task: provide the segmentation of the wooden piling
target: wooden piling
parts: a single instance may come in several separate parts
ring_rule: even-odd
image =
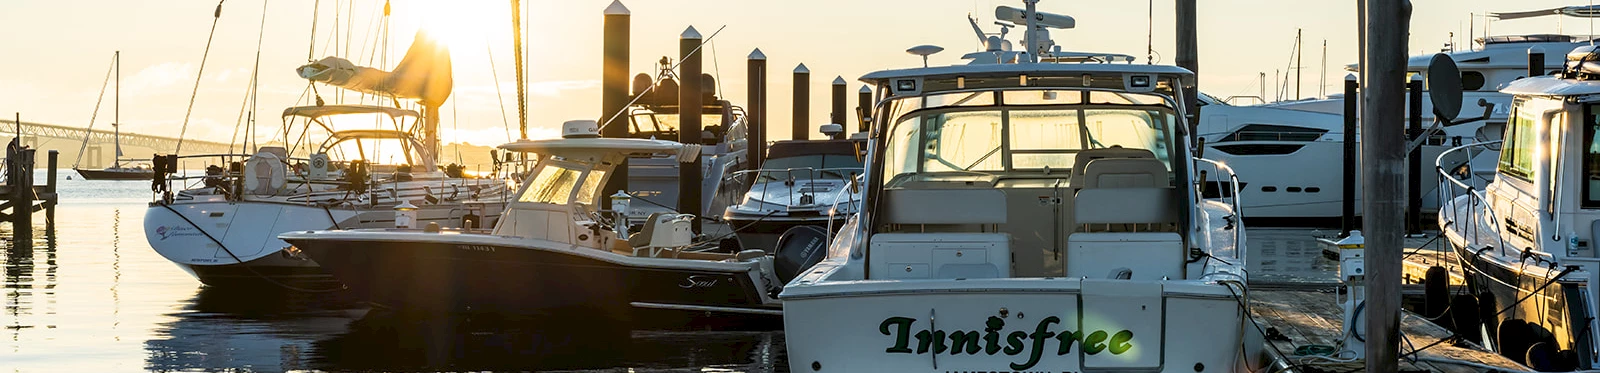
[[[1197,0],[1176,0],[1176,54],[1175,61],[1178,66],[1187,69],[1195,74],[1195,82],[1187,82],[1181,87],[1184,110],[1186,114],[1191,138],[1195,137],[1199,121],[1198,90],[1198,79],[1199,75],[1198,60],[1197,15]]]
[[[624,138],[628,136],[627,116],[618,115],[625,110],[629,100],[629,85],[628,63],[630,56],[630,36],[631,12],[619,1],[614,1],[604,10],[603,31],[602,87],[601,96],[602,112],[600,118],[602,124],[600,130],[602,137],[613,138]],[[628,188],[628,160],[624,158],[613,170],[602,191],[608,195]],[[601,198],[602,209],[610,209],[610,198]]]
[[[1341,237],[1347,237],[1352,230],[1358,228],[1355,217],[1357,174],[1358,152],[1359,96],[1359,84],[1354,73],[1346,76],[1344,85],[1343,142],[1342,199]]]
[[[802,63],[793,70],[793,109],[792,140],[807,140],[809,135],[809,73],[809,69]]]
[[[699,49],[703,40],[701,35],[691,25],[680,35],[680,62],[678,74],[681,79],[679,87],[679,142],[685,144],[702,144],[702,126],[703,98],[705,94],[702,82],[702,59]],[[704,214],[701,204],[701,183],[702,171],[700,158],[696,157],[692,162],[679,165],[678,212],[699,216]],[[693,232],[701,232],[701,219],[692,219]]]
[[[831,87],[831,106],[830,123],[843,126],[847,125],[845,111],[847,98],[846,93],[846,82],[841,76],[837,76],[832,82]]]
[[[1405,218],[1406,230],[1406,235],[1421,235],[1423,230],[1421,214],[1422,206],[1422,147],[1419,145],[1408,152],[1407,159],[1407,206]],[[1422,103],[1423,83],[1420,75],[1414,75],[1407,83],[1406,88],[1408,92],[1407,97],[1408,123],[1407,138],[1411,141],[1423,144],[1421,137],[1423,132],[1422,123]]]
[[[1403,234],[1405,136],[1404,131],[1404,92],[1410,9],[1405,0],[1364,0],[1365,24],[1364,56],[1359,71],[1364,76],[1362,130],[1363,233],[1365,237],[1366,301],[1366,371],[1371,372],[1395,372],[1398,368],[1398,360]]]
[[[870,87],[863,85],[858,92],[858,106],[860,114],[859,132],[869,132],[870,128],[869,118],[871,118],[873,105],[872,99],[873,93]]]
[[[766,125],[767,67],[766,56],[758,49],[754,49],[747,58],[747,105],[746,120],[749,162],[749,169],[754,170],[759,169],[765,158],[768,130]]]

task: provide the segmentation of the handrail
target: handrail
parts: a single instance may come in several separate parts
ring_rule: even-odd
[[[1233,213],[1232,218],[1241,223],[1240,226],[1233,229],[1234,237],[1234,257],[1242,260],[1245,256],[1245,250],[1241,248],[1245,245],[1242,233],[1243,210],[1241,209],[1239,180],[1237,174],[1228,166],[1221,162],[1204,158],[1196,157],[1192,157],[1193,160],[1211,165],[1216,172],[1221,173],[1225,172],[1229,180],[1229,192],[1228,196],[1218,198],[1229,204]],[[1204,198],[1203,194],[1199,196]]]
[[[792,181],[795,172],[800,171],[806,172],[808,177],[805,180],[809,183],[816,183],[818,172],[838,171],[847,171],[864,172],[864,168],[860,167],[843,167],[827,168],[805,167],[793,167],[795,168],[777,169],[765,169],[743,170],[733,172],[723,177],[724,180],[751,173],[755,173],[759,176],[762,172],[771,173],[785,173]],[[783,207],[787,210],[799,201],[794,200],[795,194],[791,192],[789,202]],[[757,209],[765,205],[771,203],[767,200],[757,200]],[[762,193],[765,194],[771,182],[761,183]],[[848,177],[835,180],[843,180],[848,184],[850,178]],[[835,201],[837,201],[837,193],[834,194]],[[840,172],[841,176],[846,175],[842,172]],[[847,187],[840,190],[849,190]]]
[[[1439,214],[1443,216],[1448,213],[1451,218],[1451,223],[1456,225],[1464,239],[1469,240],[1469,245],[1476,242],[1478,238],[1477,231],[1479,221],[1476,209],[1467,209],[1467,217],[1471,227],[1461,226],[1462,209],[1455,204],[1456,195],[1467,195],[1469,205],[1475,206],[1488,203],[1486,196],[1476,186],[1463,182],[1452,175],[1450,170],[1446,170],[1443,165],[1447,157],[1460,153],[1465,153],[1466,178],[1471,181],[1476,174],[1472,160],[1482,152],[1474,153],[1472,148],[1486,148],[1490,145],[1500,144],[1503,140],[1495,140],[1468,144],[1445,150],[1436,158],[1435,167],[1440,179],[1439,193],[1437,193],[1441,210]],[[1496,247],[1504,256],[1506,247],[1501,229],[1500,220],[1493,208],[1484,208],[1494,234]],[[1440,229],[1451,229],[1447,224]]]

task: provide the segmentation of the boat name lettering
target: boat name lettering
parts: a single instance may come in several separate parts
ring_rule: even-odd
[[[195,236],[200,236],[201,232],[197,228],[182,226],[158,226],[153,232],[163,241],[172,237]]]
[[[690,275],[683,282],[678,285],[681,288],[687,289],[698,288],[710,288],[715,286],[718,280],[714,277],[698,275]]]
[[[487,252],[496,252],[495,248],[491,246],[481,245],[458,245],[458,248],[464,250],[476,251]]]
[[[1028,352],[1027,361],[1009,364],[1012,370],[1028,370],[1040,362],[1049,341],[1054,340],[1057,344],[1056,355],[1061,356],[1073,351],[1074,345],[1080,345],[1084,354],[1092,355],[1107,352],[1113,355],[1121,355],[1132,350],[1133,331],[1127,329],[1111,332],[1104,330],[1084,331],[1052,330],[1052,325],[1061,323],[1061,319],[1055,315],[1041,318],[1031,333],[1021,330],[1004,333],[1005,319],[989,316],[982,331],[976,331],[925,329],[912,331],[917,319],[896,316],[885,319],[879,326],[879,333],[893,338],[893,344],[885,349],[885,353],[917,354],[939,353],[976,355],[980,353],[994,355],[1001,352],[1013,356]],[[914,351],[911,340],[917,340]]]

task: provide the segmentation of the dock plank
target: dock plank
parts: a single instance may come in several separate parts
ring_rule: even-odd
[[[1268,341],[1289,359],[1293,359],[1303,371],[1350,372],[1363,370],[1363,361],[1342,362],[1293,356],[1296,347],[1314,344],[1318,345],[1337,346],[1341,335],[1342,313],[1333,288],[1255,290],[1249,294],[1252,313],[1262,328],[1275,328],[1291,340],[1287,341]],[[1469,343],[1438,342],[1451,336],[1451,332],[1416,314],[1404,311],[1401,323],[1401,333],[1411,344],[1401,348],[1402,353],[1431,345],[1416,355],[1424,358],[1461,360],[1511,370],[1529,370],[1528,368]],[[1476,372],[1481,369],[1465,365],[1419,361],[1401,363],[1401,371]]]

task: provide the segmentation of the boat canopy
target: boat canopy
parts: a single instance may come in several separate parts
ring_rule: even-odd
[[[301,106],[285,108],[281,116],[286,117],[296,116],[314,119],[330,116],[349,114],[380,114],[395,118],[406,117],[421,117],[421,113],[411,110],[380,106],[366,105],[324,105],[320,106]]]
[[[856,156],[860,154],[860,148],[862,141],[856,140],[802,140],[800,141],[779,141],[771,145],[768,150],[767,159],[772,159],[810,155],[837,155]]]
[[[450,53],[444,43],[428,36],[425,32],[419,31],[406,54],[391,72],[369,67],[358,66],[346,59],[338,57],[327,57],[296,69],[299,76],[306,79],[365,93],[389,97],[420,100],[425,106],[436,106],[442,104],[449,96],[453,88]]]

